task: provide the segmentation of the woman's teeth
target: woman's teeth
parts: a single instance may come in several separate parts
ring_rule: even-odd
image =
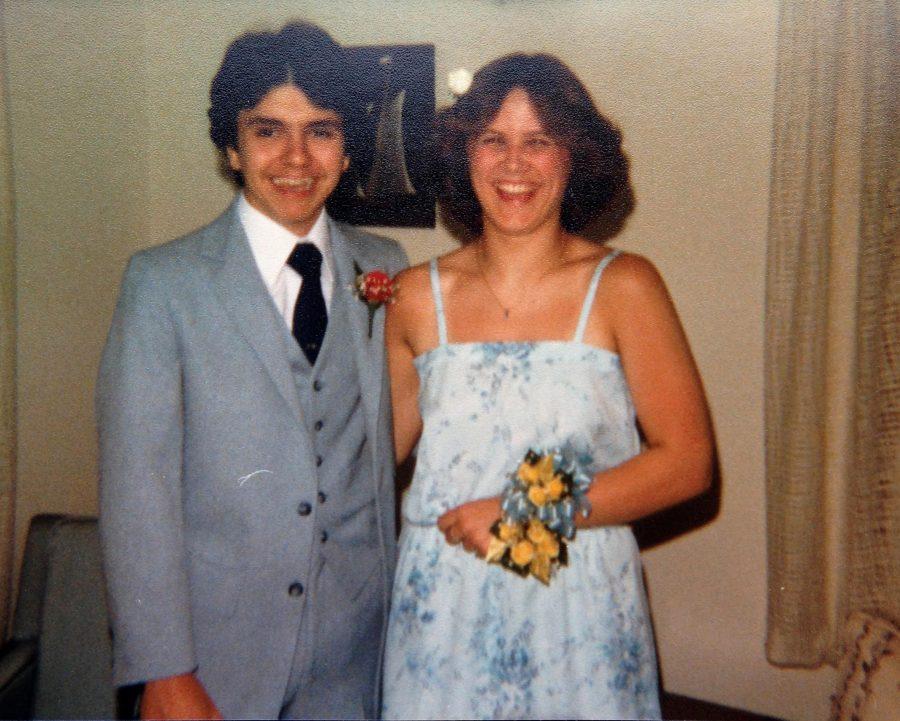
[[[312,187],[313,182],[313,178],[274,178],[273,182],[276,186],[308,190]]]
[[[505,183],[497,185],[497,187],[500,192],[510,195],[520,195],[529,192],[530,188],[528,185],[522,184],[514,184]]]

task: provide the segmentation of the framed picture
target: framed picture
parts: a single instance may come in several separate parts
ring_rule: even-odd
[[[435,198],[432,131],[435,103],[434,45],[408,45],[362,46],[349,48],[366,80],[368,99],[351,165],[338,189],[328,201],[328,211],[335,219],[358,225],[401,227],[435,227]]]

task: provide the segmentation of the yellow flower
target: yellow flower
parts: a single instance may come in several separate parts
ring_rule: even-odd
[[[539,477],[541,482],[545,484],[553,477],[553,456],[548,454],[540,458],[536,465],[539,471]]]
[[[542,506],[548,501],[548,496],[545,488],[541,485],[532,485],[528,491],[528,499],[537,506]]]
[[[556,558],[559,553],[559,545],[554,534],[539,520],[534,519],[530,521],[527,534],[528,539],[536,545],[536,554],[551,559]]]
[[[565,490],[565,486],[558,474],[556,474],[547,486],[547,491],[551,500],[554,501],[559,500]]]
[[[553,456],[549,454],[541,457],[533,464],[523,461],[520,465],[517,473],[520,479],[529,486],[538,483],[546,484],[552,478],[553,472]]]
[[[547,586],[549,584],[551,572],[551,567],[550,560],[545,556],[537,555],[530,565],[530,573]]]
[[[527,540],[521,540],[511,549],[511,560],[519,566],[525,566],[529,564],[534,556],[534,547],[532,543]]]
[[[539,544],[550,534],[545,525],[540,520],[532,519],[529,523],[527,534],[528,539],[534,543]]]
[[[550,559],[554,559],[558,557],[559,553],[559,543],[553,535],[548,533],[539,543],[538,548],[538,553]]]
[[[490,539],[489,544],[485,557],[488,562],[498,562],[505,552],[508,544],[492,535]]]
[[[524,460],[520,465],[517,473],[519,478],[528,485],[535,483],[539,480],[539,473],[536,465],[532,465]]]
[[[499,539],[505,542],[516,539],[521,538],[521,527],[517,524],[508,524],[500,522],[498,529]]]

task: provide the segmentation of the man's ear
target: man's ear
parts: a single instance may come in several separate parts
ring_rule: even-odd
[[[229,165],[232,170],[236,172],[242,172],[240,157],[236,149],[228,145],[225,150]]]
[[[342,172],[346,171],[349,167],[351,162],[350,157],[346,155],[344,155],[343,159],[342,168]]]

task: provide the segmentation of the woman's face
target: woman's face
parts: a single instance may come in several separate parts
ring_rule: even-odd
[[[468,149],[471,183],[482,208],[485,232],[496,232],[510,236],[521,236],[557,227],[560,217],[560,210],[570,171],[570,152],[547,133],[526,92],[516,87],[507,95],[497,113],[484,130],[470,141]]]

